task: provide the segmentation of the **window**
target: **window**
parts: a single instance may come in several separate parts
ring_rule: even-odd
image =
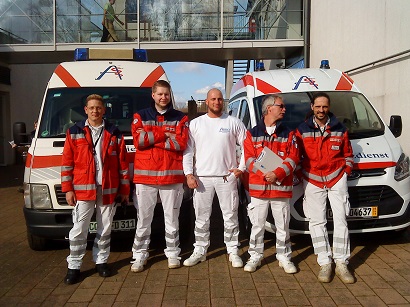
[[[151,88],[120,88],[69,88],[49,89],[47,94],[39,130],[39,138],[60,137],[65,137],[66,130],[77,122],[85,119],[86,117],[84,110],[85,101],[88,95],[96,93],[103,97],[106,107],[105,119],[118,126],[121,131],[126,135],[131,135],[130,129],[133,113],[150,106],[152,102],[151,92]]]
[[[249,107],[247,101],[248,100],[243,99],[241,102],[241,107],[239,115],[239,119],[243,122],[246,128],[249,129],[251,128],[250,115]]]

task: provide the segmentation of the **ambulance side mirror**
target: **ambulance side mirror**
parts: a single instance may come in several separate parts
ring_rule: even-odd
[[[389,128],[393,134],[396,138],[400,136],[402,132],[402,121],[401,116],[397,115],[392,115],[390,118]]]
[[[28,143],[28,135],[26,131],[26,126],[24,122],[15,122],[13,125],[13,137],[14,143],[18,146],[27,145]]]

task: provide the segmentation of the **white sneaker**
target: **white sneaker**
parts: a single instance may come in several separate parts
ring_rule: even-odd
[[[259,267],[261,265],[261,261],[260,259],[256,259],[251,257],[247,262],[244,268],[244,271],[249,272],[255,272],[258,266]]]
[[[341,279],[343,283],[350,284],[354,283],[354,278],[348,269],[347,265],[345,262],[341,262],[337,261],[336,263],[336,267],[335,272],[337,276]]]
[[[131,271],[134,272],[139,272],[143,271],[144,267],[145,263],[146,265],[147,260],[138,259],[133,261],[132,262]]]
[[[181,266],[180,261],[181,258],[179,257],[175,258],[168,258],[168,268],[171,269],[179,268]]]
[[[197,264],[206,260],[206,255],[204,255],[194,251],[192,255],[187,259],[183,262],[184,267],[185,266],[193,266]]]
[[[323,283],[328,283],[331,281],[332,271],[332,263],[330,263],[320,266],[320,270],[318,276],[318,280]]]
[[[232,253],[230,253],[229,256],[229,260],[234,268],[239,268],[243,267],[243,262],[239,255]]]
[[[279,267],[283,268],[285,272],[285,273],[292,274],[296,273],[297,271],[297,269],[293,263],[294,262],[288,261],[279,261]]]

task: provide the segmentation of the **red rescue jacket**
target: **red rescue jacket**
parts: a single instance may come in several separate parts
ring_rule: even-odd
[[[76,200],[96,200],[97,195],[96,174],[93,151],[93,143],[90,128],[85,125],[85,120],[76,124],[67,130],[62,159],[61,175],[62,189],[63,192],[75,191]],[[115,197],[119,194],[128,195],[130,191],[128,168],[129,164],[126,157],[126,151],[124,139],[117,127],[105,121],[102,147],[101,151],[102,155],[102,183],[103,205],[111,205],[115,203]]]
[[[299,152],[293,132],[288,128],[278,122],[275,132],[271,135],[267,134],[265,124],[262,119],[256,126],[247,132],[247,136],[244,142],[244,147],[245,161],[249,175],[249,192],[251,196],[259,198],[291,198],[293,187],[293,172],[299,161]],[[253,167],[255,160],[259,155],[265,146],[280,156],[283,160],[282,165],[273,170],[280,184],[271,184],[266,181],[262,172]]]
[[[158,113],[154,106],[142,110],[134,114],[134,118],[131,127],[134,145],[136,149],[134,164],[134,173],[133,182],[141,184],[166,185],[166,184],[183,183],[185,180],[182,163],[183,152],[187,145],[188,137],[188,119],[186,115],[180,111],[174,109],[171,105],[167,111],[163,114]],[[166,132],[176,135],[171,138],[166,138]]]
[[[353,167],[353,151],[348,136],[347,128],[341,123],[337,119],[333,114],[329,113],[330,121],[323,133],[319,128],[314,125],[313,120],[313,116],[309,117],[306,121],[300,124],[296,131],[296,135],[300,149],[302,158],[301,163],[302,168],[301,172],[304,179],[321,188],[327,187],[330,188],[342,177],[344,173],[350,174]]]

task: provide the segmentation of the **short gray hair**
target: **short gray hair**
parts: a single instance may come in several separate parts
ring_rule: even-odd
[[[271,94],[273,95],[268,95],[263,98],[262,103],[262,115],[266,115],[267,113],[267,108],[272,105],[274,105],[277,99],[281,99],[283,100],[282,96],[275,94]]]

